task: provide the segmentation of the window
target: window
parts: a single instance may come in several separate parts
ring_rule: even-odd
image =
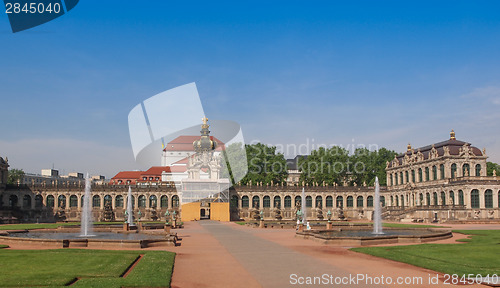
[[[115,207],[118,208],[123,208],[123,196],[119,195],[115,197]]]
[[[347,199],[347,207],[352,207],[354,206],[353,202],[353,198],[352,196],[348,196]]]
[[[425,181],[429,181],[430,179],[429,171],[429,167],[425,167]]]
[[[326,199],[326,207],[330,208],[333,207],[333,197],[331,196],[327,196]]]
[[[149,207],[152,208],[156,209],[157,205],[157,197],[155,195],[151,195],[149,198]]]
[[[35,208],[42,208],[43,206],[43,197],[40,195],[36,195],[35,198]]]
[[[108,203],[111,207],[112,203],[112,197],[109,195],[105,195],[104,200],[104,205],[105,207]]]
[[[312,197],[310,196],[306,196],[306,207],[311,208],[312,206]]]
[[[260,200],[258,196],[253,196],[252,201],[252,208],[257,208],[257,210],[260,206]]]
[[[391,206],[394,206],[394,199],[392,195],[390,198],[390,202]]]
[[[493,208],[493,194],[492,190],[488,189],[489,190],[486,190],[484,194],[485,202],[485,208]]]
[[[418,178],[419,182],[423,182],[422,171],[422,170],[420,167],[418,170]]]
[[[385,200],[385,196],[380,196],[380,201],[382,205],[382,207],[385,207],[386,205]]]
[[[77,207],[78,205],[78,197],[75,195],[71,195],[69,201],[69,207]]]
[[[315,207],[318,208],[323,208],[322,199],[322,197],[321,196],[317,196],[315,199]]]
[[[419,196],[419,202],[420,200],[419,206],[422,206],[423,204],[424,198],[423,193],[420,193]]]
[[[454,192],[452,191],[449,192],[449,198],[452,206],[453,205],[454,207],[455,203],[455,199]]]
[[[462,168],[463,169],[462,174],[462,176],[470,176],[470,165],[467,163],[465,163]]]
[[[263,201],[263,208],[269,208],[271,207],[270,204],[271,206],[270,201],[270,197],[268,196],[264,196]]]
[[[246,196],[242,196],[242,208],[249,208],[249,197],[245,195]]]
[[[440,167],[440,179],[444,179],[445,177],[445,169],[444,164],[441,164]]]
[[[368,196],[367,199],[367,207],[373,207],[373,196]]]
[[[296,196],[295,199],[295,203],[296,207],[298,206],[302,206],[300,207],[304,206],[302,204],[302,200],[301,196]]]
[[[46,206],[50,208],[53,208],[54,206],[54,196],[50,195],[48,195],[46,199]]]
[[[238,196],[234,195],[231,196],[230,204],[230,208],[233,209],[237,209],[238,207]]]
[[[357,204],[357,207],[363,207],[364,201],[362,196],[358,196],[356,200]]]
[[[405,206],[404,201],[404,197],[402,194],[400,197],[401,203],[401,207],[404,207]]]
[[[396,202],[395,206],[398,207],[399,207],[399,198],[396,194],[395,198]]]
[[[395,184],[397,187],[398,183],[398,178],[397,174],[398,173],[394,174],[395,178]]]
[[[341,196],[337,196],[336,199],[336,207],[338,208],[342,208],[343,206],[343,197]]]
[[[481,165],[479,164],[478,163],[475,167],[475,176],[481,176]]]
[[[456,178],[457,165],[455,163],[451,165],[451,177],[452,179]]]
[[[23,208],[28,209],[32,208],[31,207],[31,203],[33,201],[31,201],[32,199],[30,195],[24,195],[23,198]]]
[[[437,174],[437,166],[433,165],[435,166],[432,166],[432,172],[433,176],[432,178],[433,180],[437,180],[438,179]]]
[[[400,172],[400,184],[403,185],[404,184],[403,177],[403,172]]]
[[[415,170],[412,170],[412,182],[415,183]]]
[[[100,198],[98,195],[94,195],[92,199],[92,207],[96,207],[99,208],[100,206],[101,199]]]
[[[459,205],[464,205],[464,194],[462,190],[459,190]]]
[[[390,185],[393,186],[394,185],[393,180],[393,176],[394,175],[390,174]]]
[[[138,198],[138,207],[141,208],[145,208],[146,206],[146,197],[144,195],[140,195]]]
[[[291,208],[292,206],[292,201],[291,196],[285,196],[284,203],[284,207],[287,208]]]
[[[470,195],[471,201],[471,208],[479,208],[480,206],[480,202],[479,191],[477,189],[473,189],[475,190],[472,190]]]
[[[405,171],[405,180],[407,184],[409,181],[409,175],[408,171]]]
[[[430,193],[426,193],[426,206],[430,206],[431,204],[431,200]]]
[[[447,205],[446,204],[446,199],[445,192],[442,191],[440,194],[441,198],[441,206]]]
[[[179,206],[179,197],[177,195],[173,195],[171,199],[172,203],[172,207],[174,208],[178,208]]]
[[[281,208],[281,197],[279,196],[275,196],[273,202],[275,208]]]
[[[438,196],[437,192],[434,192],[433,195],[433,205],[436,206],[438,205]]]

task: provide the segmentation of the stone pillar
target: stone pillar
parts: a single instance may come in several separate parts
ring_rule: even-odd
[[[480,208],[483,209],[485,208],[485,189],[481,189],[479,190],[478,188],[479,192],[479,198]]]

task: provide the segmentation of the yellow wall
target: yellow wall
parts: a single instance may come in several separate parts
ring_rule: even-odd
[[[200,220],[200,211],[201,205],[200,207],[200,202],[194,202],[190,203],[184,204],[181,207],[181,221],[189,221]]]
[[[210,204],[210,220],[226,221],[230,221],[229,204],[230,203],[215,203],[215,202]]]

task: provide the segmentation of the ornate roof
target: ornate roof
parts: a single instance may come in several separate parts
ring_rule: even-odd
[[[484,156],[482,151],[476,147],[470,145],[470,143],[458,140],[457,141],[455,137],[455,133],[453,130],[450,134],[450,139],[445,141],[422,147],[415,149],[412,148],[410,144],[408,144],[408,148],[406,152],[396,156],[395,159],[389,162],[387,167],[390,168],[393,166],[394,160],[398,160],[398,165],[403,165],[404,162],[408,163],[410,161],[421,161],[434,158],[440,157],[445,155],[456,156]]]

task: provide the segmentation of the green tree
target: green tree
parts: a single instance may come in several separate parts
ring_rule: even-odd
[[[223,169],[222,177],[226,177],[229,175],[234,185],[236,175],[243,175],[245,170],[243,165],[246,165],[247,174],[242,178],[240,182],[245,185],[251,183],[254,185],[261,182],[265,185],[267,184],[285,182],[288,175],[286,161],[283,154],[276,152],[276,147],[272,146],[268,146],[260,143],[249,145],[245,145],[246,161],[243,152],[241,143],[236,143],[228,146],[224,152],[225,160],[225,166],[228,169]]]
[[[300,181],[303,181],[311,185],[314,181],[320,185],[324,182],[330,185],[336,184],[342,186],[347,179],[350,173],[349,160],[349,152],[343,148],[338,146],[334,146],[330,148],[319,147],[319,149],[311,151],[311,154],[306,158],[300,158],[298,165],[302,173],[300,177]]]
[[[487,176],[492,176],[493,174],[493,170],[496,170],[496,175],[499,176],[500,176],[500,165],[496,163],[492,162],[487,162]]]
[[[22,180],[25,174],[25,172],[21,169],[10,169],[8,172],[8,184],[16,184]]]
[[[370,151],[365,148],[357,148],[351,157],[352,167],[352,175],[350,184],[356,183],[361,184],[365,183],[370,186],[374,185],[375,181],[375,176],[378,176],[380,185],[387,185],[386,170],[385,170],[387,161],[390,161],[398,154],[394,151],[392,151],[385,148],[381,148],[375,151]]]

